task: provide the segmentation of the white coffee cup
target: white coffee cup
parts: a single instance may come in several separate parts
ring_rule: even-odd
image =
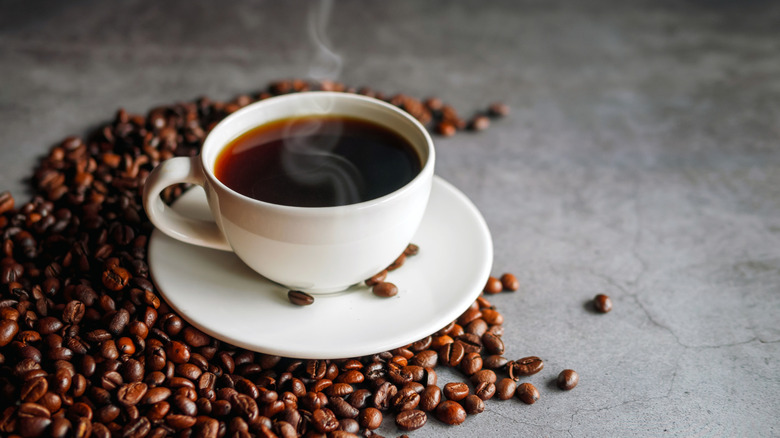
[[[206,137],[200,155],[193,157],[177,157],[163,162],[151,172],[144,186],[143,205],[150,219],[159,230],[172,237],[191,244],[233,252],[246,264],[261,275],[288,288],[317,293],[341,291],[378,273],[395,260],[410,242],[423,217],[431,189],[435,158],[433,143],[427,131],[417,120],[398,108],[379,100],[355,94],[331,92],[303,92],[270,98],[247,106],[225,118]],[[382,197],[354,204],[329,207],[295,207],[264,202],[240,194],[219,181],[214,174],[215,162],[220,151],[237,137],[256,127],[281,119],[324,114],[358,118],[384,126],[405,138],[415,149],[421,160],[422,170],[403,187]],[[165,188],[178,183],[192,183],[204,187],[214,222],[201,221],[181,215],[163,203],[160,194]]]

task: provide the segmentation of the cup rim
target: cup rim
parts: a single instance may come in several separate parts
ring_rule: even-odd
[[[347,210],[359,210],[390,202],[394,199],[400,197],[418,185],[424,184],[424,180],[431,180],[435,163],[435,148],[429,132],[420,122],[405,111],[391,104],[372,97],[344,92],[322,91],[305,91],[271,97],[250,104],[229,115],[220,121],[208,134],[204,140],[199,160],[209,183],[238,198],[242,201],[258,207],[271,208],[292,213],[305,214],[324,214]],[[311,95],[330,96],[334,98],[368,102],[398,115],[410,122],[414,128],[421,133],[427,146],[428,157],[420,170],[414,178],[401,187],[383,196],[356,203],[334,206],[325,206],[315,207],[283,205],[259,200],[242,194],[232,189],[220,181],[214,174],[213,168],[207,164],[203,151],[215,131],[232,120],[242,116],[269,102],[287,99],[301,99]]]

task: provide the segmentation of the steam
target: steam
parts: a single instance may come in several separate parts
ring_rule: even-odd
[[[281,159],[285,172],[299,185],[318,191],[323,188],[329,188],[333,196],[333,205],[344,205],[360,202],[365,183],[361,174],[354,164],[342,156],[334,152],[343,130],[343,125],[332,120],[319,117],[311,117],[289,121],[285,130],[285,145]],[[321,0],[308,12],[308,33],[316,51],[309,69],[309,77],[319,83],[334,82],[341,73],[342,59],[333,49],[327,34],[327,28],[330,20],[333,4],[333,0]],[[307,108],[306,112],[324,115],[330,114],[333,106],[328,103],[321,107]]]
[[[326,31],[330,20],[333,3],[333,0],[320,0],[317,6],[309,9],[308,18],[308,26],[309,36],[316,50],[312,64],[310,67],[309,76],[316,81],[333,81],[337,79],[341,72],[342,66],[342,58],[334,52]]]

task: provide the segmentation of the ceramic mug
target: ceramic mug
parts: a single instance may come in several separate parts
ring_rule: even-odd
[[[200,155],[193,157],[177,157],[162,162],[151,172],[144,186],[143,205],[152,223],[164,233],[186,243],[233,252],[248,266],[268,279],[291,289],[317,293],[341,291],[378,273],[394,261],[410,242],[423,217],[431,190],[435,159],[434,147],[428,132],[417,120],[398,108],[379,100],[355,94],[331,92],[304,92],[270,98],[247,106],[225,118],[206,137]],[[421,171],[406,185],[384,196],[355,204],[327,207],[297,207],[268,203],[245,196],[229,188],[214,176],[215,162],[220,151],[240,135],[254,128],[280,119],[325,114],[358,118],[384,126],[405,138],[415,149],[421,160]],[[159,196],[163,189],[176,183],[192,183],[204,187],[214,222],[202,221],[187,217],[168,207]]]

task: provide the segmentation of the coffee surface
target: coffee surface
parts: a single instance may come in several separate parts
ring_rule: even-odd
[[[400,188],[412,180],[421,171],[421,160],[412,145],[403,137],[389,129],[369,121],[341,116],[306,116],[275,121],[250,130],[229,143],[218,155],[214,171],[216,177],[229,188],[248,197],[275,204],[304,207],[327,207],[359,203],[386,195]]]

